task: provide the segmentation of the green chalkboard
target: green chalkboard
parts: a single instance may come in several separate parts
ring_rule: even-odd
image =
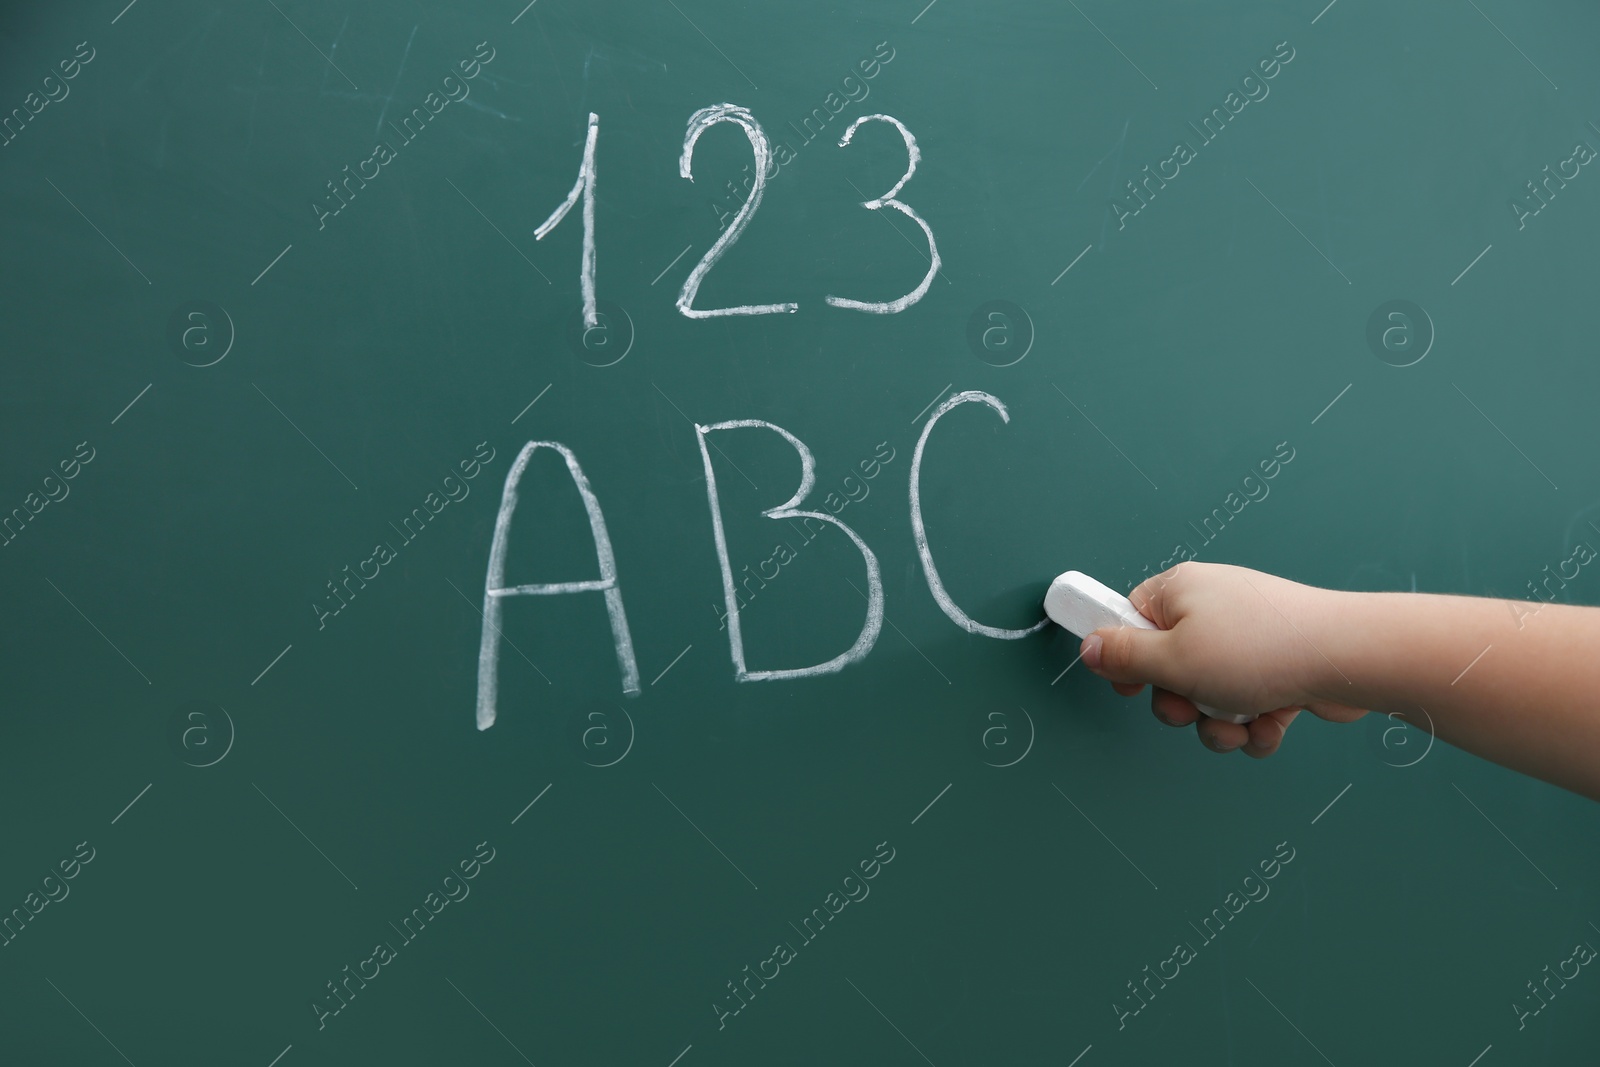
[[[1600,574],[1576,564],[1600,544],[1594,325],[1600,11],[1576,2],[1327,3],[896,0],[796,6],[713,0],[239,0],[7,4],[0,16],[0,330],[0,591],[4,591],[0,1057],[10,1064],[491,1064],[1589,1064],[1600,985],[1581,965],[1600,937],[1595,805],[1458,753],[1393,720],[1301,721],[1273,760],[1215,757],[1073,664],[1077,642],[1037,623],[1048,579],[1076,567],[1122,591],[1179,557],[1239,563],[1325,586],[1600,601]]]

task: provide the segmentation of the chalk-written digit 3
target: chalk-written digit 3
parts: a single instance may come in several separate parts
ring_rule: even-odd
[[[915,138],[900,120],[885,114],[873,114],[856,118],[846,130],[839,143],[841,148],[849,145],[858,127],[869,121],[879,121],[894,125],[905,142],[908,158],[908,168],[896,184],[882,197],[865,201],[861,206],[874,211],[889,207],[907,216],[923,230],[928,242],[929,269],[923,280],[914,290],[894,300],[882,302],[863,301],[829,295],[825,301],[833,306],[878,314],[891,314],[903,311],[920,301],[925,296],[942,264],[931,227],[911,207],[896,199],[896,195],[914,175],[920,154]]]

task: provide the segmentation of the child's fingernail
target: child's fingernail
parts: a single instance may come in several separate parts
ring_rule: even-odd
[[[1084,638],[1081,648],[1081,659],[1089,669],[1097,671],[1101,668],[1101,659],[1103,644],[1103,640],[1098,634],[1092,633]]]
[[[1232,752],[1237,746],[1227,745],[1222,744],[1216,737],[1206,734],[1203,738],[1205,744],[1213,750],[1220,753]]]

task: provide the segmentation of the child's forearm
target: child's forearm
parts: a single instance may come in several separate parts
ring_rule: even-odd
[[[1392,712],[1426,729],[1429,723],[1440,738],[1477,755],[1600,800],[1600,609],[1463,597],[1399,593],[1329,592],[1319,599],[1302,629],[1317,651],[1314,689],[1319,697],[1382,712]]]

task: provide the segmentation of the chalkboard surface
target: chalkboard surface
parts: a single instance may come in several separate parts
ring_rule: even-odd
[[[731,0],[362,2],[8,4],[0,17],[0,260],[4,756],[0,982],[6,1063],[305,1064],[1576,1064],[1593,1062],[1600,983],[1584,965],[1600,942],[1595,805],[1467,757],[1394,720],[1300,721],[1275,759],[1216,758],[1073,664],[1077,642],[1037,623],[1047,580],[1076,567],[1123,591],[1180,557],[1240,563],[1320,585],[1600,601],[1600,525],[1594,325],[1600,11],[1580,3],[1140,3],[947,0],[752,6]]]

